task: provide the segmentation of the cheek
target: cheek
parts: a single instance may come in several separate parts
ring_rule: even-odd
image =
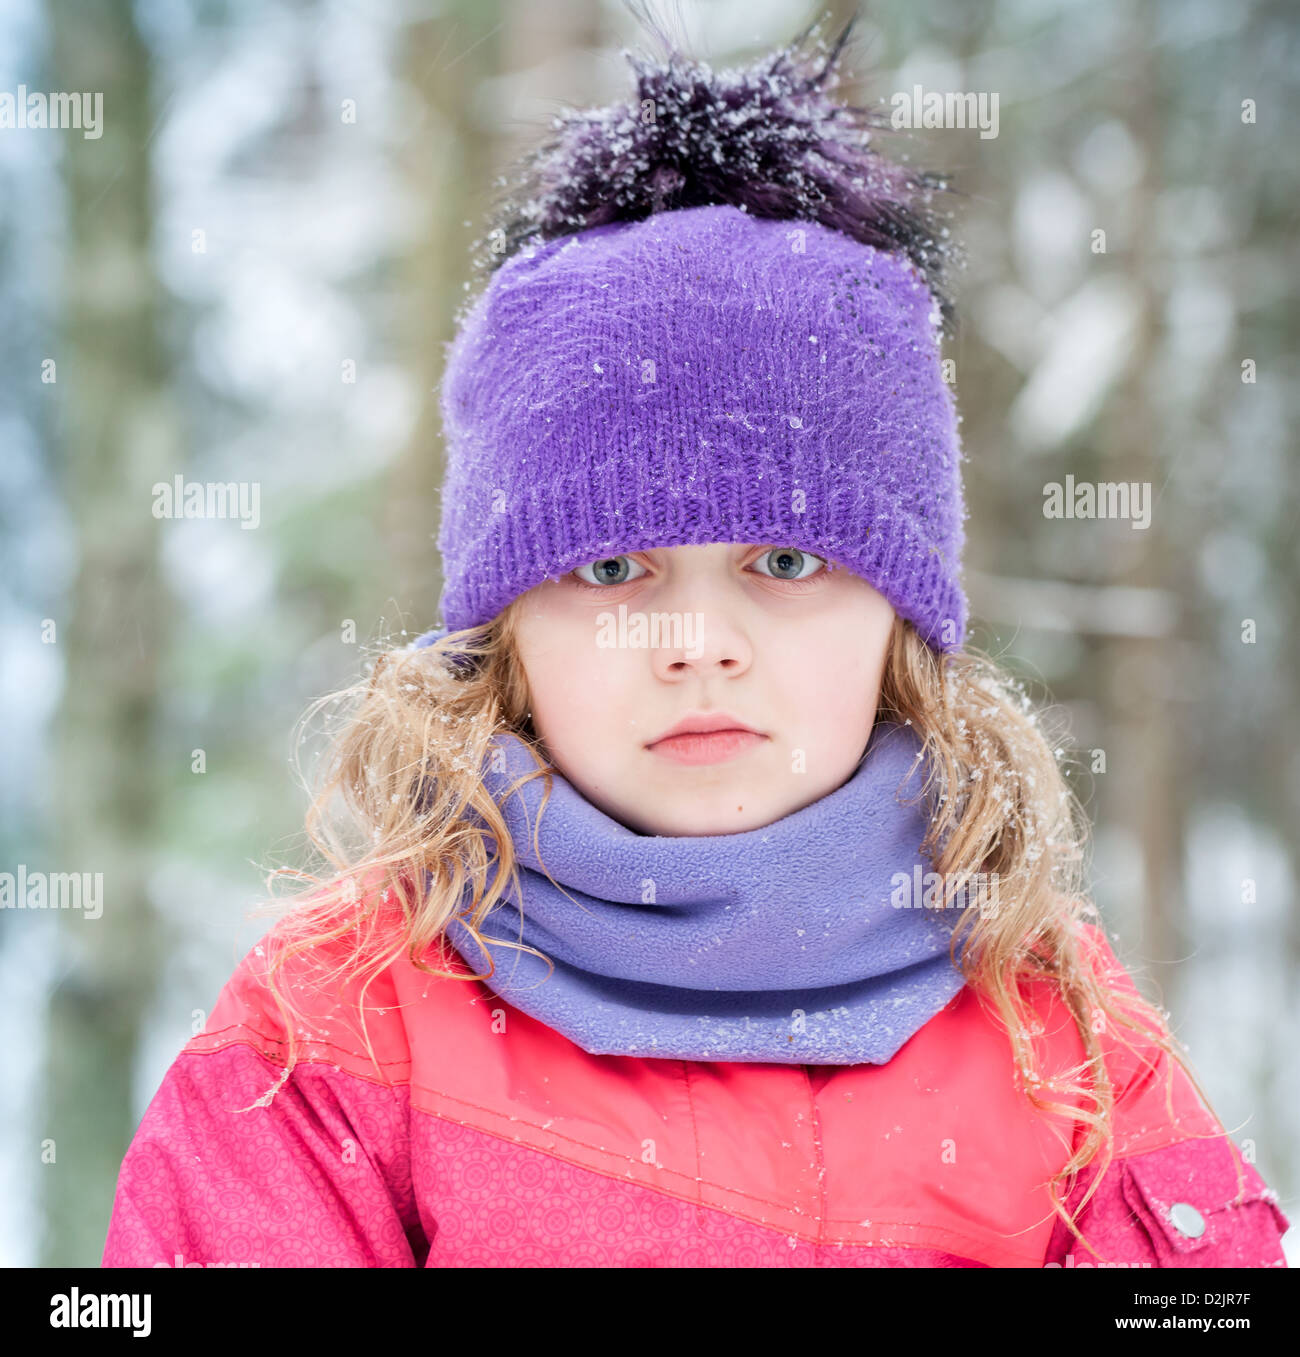
[[[596,729],[611,718],[614,706],[628,685],[621,669],[626,658],[619,652],[596,647],[592,625],[552,622],[525,638],[520,648],[529,687],[535,719],[557,738],[568,731]]]
[[[874,630],[855,620],[837,627],[812,630],[789,648],[781,684],[786,711],[797,713],[806,725],[820,729],[855,728],[870,721],[876,705],[884,657],[884,643],[876,638]],[[845,636],[854,638],[846,644]]]

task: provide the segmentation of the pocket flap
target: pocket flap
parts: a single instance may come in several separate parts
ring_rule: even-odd
[[[1193,1139],[1124,1159],[1123,1191],[1126,1201],[1144,1225],[1163,1266],[1286,1266],[1280,1240],[1290,1224],[1277,1205],[1276,1194],[1268,1188],[1254,1166],[1242,1160],[1238,1148],[1224,1135],[1208,1139]]]

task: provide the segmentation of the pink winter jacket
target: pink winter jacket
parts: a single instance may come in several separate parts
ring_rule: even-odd
[[[404,958],[389,965],[366,993],[363,1025],[352,988],[292,986],[300,1010],[298,1062],[286,1076],[286,1023],[265,984],[260,943],[235,970],[202,1034],[190,1041],[169,1069],[124,1158],[102,1261],[104,1266],[489,1267],[568,1266],[1285,1267],[1280,1238],[1289,1224],[1272,1193],[1202,1103],[1180,1069],[1155,1049],[1108,1043],[1107,1063],[1117,1090],[1114,1159],[1085,1169],[1068,1200],[1072,1210],[1100,1173],[1101,1185],[1078,1219],[1085,1246],[1053,1215],[1045,1186],[1081,1129],[1035,1112],[1018,1085],[1008,1036],[968,987],[881,1067],[700,1062],[593,1055],[501,1000],[479,980],[431,977]],[[1045,981],[1031,989],[1049,1069],[1078,1062],[1084,1050],[1072,1017]],[[1107,963],[1128,987],[1101,930],[1089,930]],[[430,960],[460,970],[453,952]]]

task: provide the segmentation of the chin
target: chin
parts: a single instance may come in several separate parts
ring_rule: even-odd
[[[751,800],[741,798],[729,809],[723,809],[716,796],[695,810],[688,810],[641,832],[668,837],[689,837],[724,836],[760,828],[778,818],[776,814],[768,815],[761,813]],[[735,805],[744,805],[743,811],[735,811]]]

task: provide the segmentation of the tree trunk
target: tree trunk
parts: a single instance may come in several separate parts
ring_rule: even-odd
[[[1137,831],[1143,866],[1142,898],[1136,914],[1144,922],[1139,954],[1162,968],[1151,970],[1163,1005],[1175,1011],[1182,974],[1177,964],[1187,955],[1184,844],[1189,789],[1185,758],[1174,729],[1171,696],[1178,686],[1168,668],[1179,651],[1168,639],[1116,638],[1107,645],[1103,668],[1113,684],[1116,742],[1108,766],[1118,777],[1119,805],[1112,799],[1109,810]],[[1153,57],[1156,47],[1148,16],[1136,11],[1127,48],[1133,68],[1125,85],[1133,100],[1124,120],[1143,151],[1144,173],[1133,193],[1130,239],[1118,243],[1128,254],[1127,282],[1138,302],[1136,334],[1126,387],[1114,406],[1115,431],[1105,448],[1110,460],[1099,463],[1099,480],[1151,483],[1152,518],[1137,565],[1122,581],[1124,585],[1186,592],[1185,574],[1177,567],[1184,554],[1170,534],[1160,500],[1168,472],[1153,402],[1159,302],[1153,275],[1158,262],[1153,256],[1162,136],[1158,109],[1160,76]]]
[[[435,18],[415,20],[405,32],[399,75],[413,97],[411,108],[418,111],[402,159],[404,178],[425,215],[417,244],[400,264],[405,286],[405,363],[418,379],[422,400],[410,441],[392,474],[386,508],[388,546],[394,599],[399,611],[414,610],[410,620],[418,630],[433,625],[439,593],[439,561],[436,546],[443,464],[437,394],[443,366],[444,344],[452,338],[454,313],[463,298],[470,265],[468,246],[476,236],[494,172],[491,134],[480,124],[475,92],[484,77],[496,73],[500,23],[493,5],[451,5]]]
[[[66,678],[55,726],[52,799],[54,871],[102,875],[102,914],[97,920],[78,910],[49,918],[61,959],[49,1002],[43,1114],[35,1134],[43,1143],[44,1236],[38,1265],[98,1266],[117,1172],[137,1121],[132,1096],[134,1057],[162,958],[147,887],[159,800],[155,737],[160,650],[168,628],[167,599],[159,575],[159,522],[152,516],[152,486],[176,473],[178,438],[158,320],[160,297],[150,253],[152,117],[149,56],[128,0],[110,0],[88,7],[66,0],[46,0],[52,43],[52,88],[103,94],[103,136],[91,141],[75,130],[58,130],[66,201],[65,289],[50,398],[58,401],[57,448],[64,497],[80,556],[67,613],[54,619]]]

